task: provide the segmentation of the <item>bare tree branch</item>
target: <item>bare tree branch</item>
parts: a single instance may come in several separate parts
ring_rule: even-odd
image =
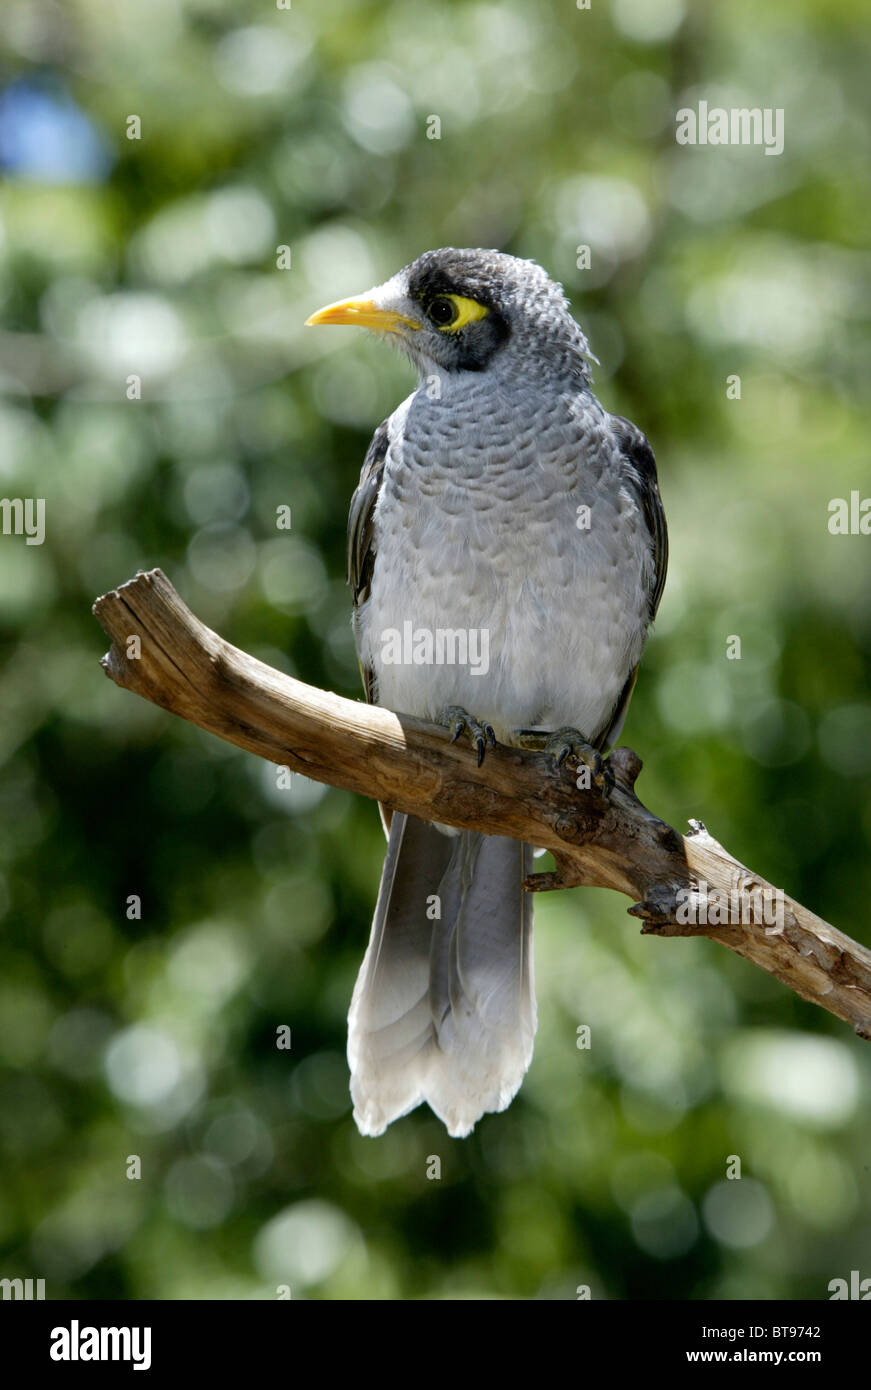
[[[642,763],[629,748],[618,748],[610,757],[616,781],[609,797],[594,787],[578,791],[574,771],[555,776],[539,754],[501,746],[489,751],[480,769],[469,748],[451,744],[446,729],[313,688],[278,672],[224,641],[192,615],[162,571],[143,573],[97,600],[93,611],[113,644],[101,664],[116,683],[223,739],[317,781],[356,792],[424,819],[524,840],[552,851],[557,872],[532,875],[526,886],[532,891],[583,885],[607,887],[628,895],[636,904],[628,910],[644,920],[643,932],[665,936],[705,935],[745,957],[807,999],[851,1024],[859,1036],[871,1040],[871,952],[789,898],[781,895],[782,915],[774,922],[774,887],[734,859],[697,821],[684,838],[640,804],[633,790]],[[684,921],[686,904],[699,906],[706,888],[708,922]],[[715,904],[729,905],[730,913],[715,919]],[[140,638],[140,656],[130,655],[133,637]]]

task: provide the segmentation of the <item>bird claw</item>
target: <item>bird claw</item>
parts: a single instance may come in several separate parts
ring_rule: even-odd
[[[473,717],[461,706],[451,705],[442,710],[436,722],[453,730],[451,743],[456,743],[463,734],[467,734],[476,751],[477,765],[481,766],[487,744],[492,747],[496,745],[495,733],[490,723],[486,721],[480,721]]]
[[[593,784],[607,798],[611,794],[614,784],[614,773],[609,761],[604,758],[599,750],[591,745],[579,731],[569,726],[549,733],[541,730],[516,730],[515,739],[520,746],[542,752],[550,759],[553,771],[558,774],[565,764],[572,770],[581,769],[576,781],[577,788],[587,791]]]

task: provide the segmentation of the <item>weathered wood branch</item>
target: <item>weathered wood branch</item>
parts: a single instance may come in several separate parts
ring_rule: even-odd
[[[227,741],[309,778],[364,795],[421,818],[527,841],[552,851],[557,872],[532,875],[526,886],[532,891],[582,885],[608,887],[634,899],[630,912],[644,920],[643,932],[662,936],[705,935],[748,959],[801,995],[851,1024],[859,1036],[871,1040],[871,953],[736,861],[697,821],[685,838],[644,808],[633,791],[642,763],[629,748],[617,748],[610,758],[616,780],[609,797],[595,787],[579,791],[575,772],[565,769],[556,777],[539,754],[501,746],[488,751],[480,769],[468,746],[452,745],[446,729],[316,689],[274,670],[224,641],[194,617],[160,569],[141,574],[97,600],[93,611],[113,643],[102,663],[108,675],[118,684]],[[141,656],[128,656],[131,637],[139,637]]]

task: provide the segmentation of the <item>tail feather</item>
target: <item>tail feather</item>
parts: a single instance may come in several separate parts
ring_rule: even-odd
[[[427,1101],[454,1137],[466,1135],[485,1112],[504,1109],[518,1089],[531,1059],[536,1022],[532,950],[532,903],[520,885],[532,866],[532,848],[506,839],[465,832],[450,836],[417,819],[394,813],[369,946],[358,977],[350,1011],[348,1051],[357,1124],[364,1134],[380,1134],[390,1122]]]

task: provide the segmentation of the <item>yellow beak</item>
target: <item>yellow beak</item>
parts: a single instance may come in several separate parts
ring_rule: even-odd
[[[408,328],[418,330],[423,325],[403,315],[392,311],[378,308],[372,300],[360,299],[349,299],[328,305],[310,316],[306,321],[306,326],[327,325],[354,325],[372,329],[376,331],[398,333]]]

